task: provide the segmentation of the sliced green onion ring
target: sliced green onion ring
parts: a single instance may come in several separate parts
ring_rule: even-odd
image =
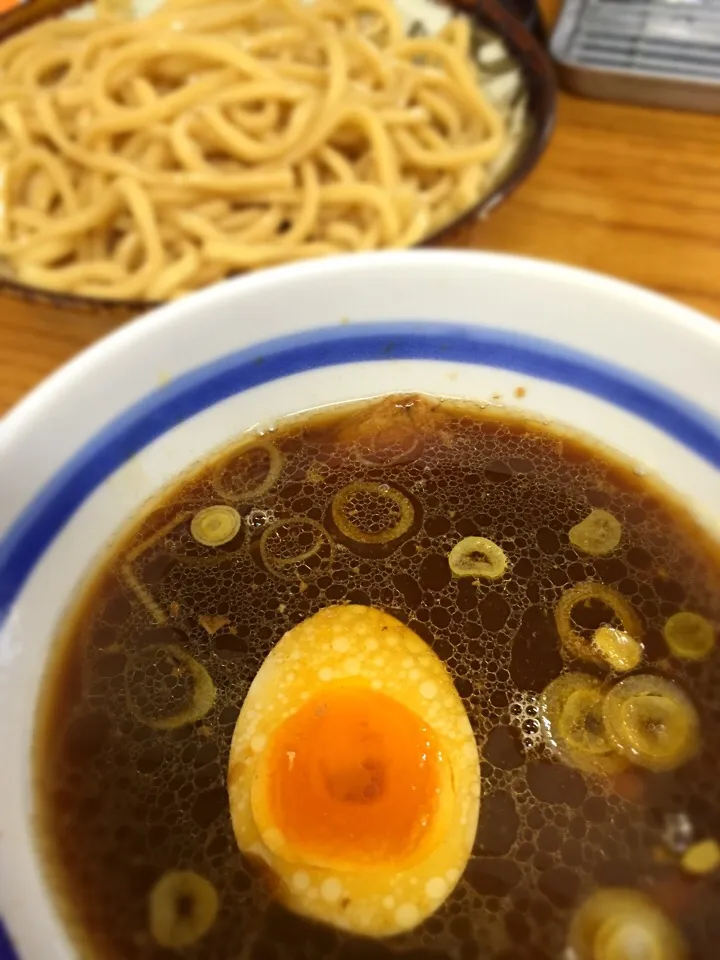
[[[213,547],[219,547],[232,541],[241,530],[242,523],[240,515],[236,509],[226,504],[217,504],[206,507],[193,516],[190,526],[190,531],[194,540],[204,546]]]
[[[409,404],[396,397],[387,397],[368,407],[360,408],[343,421],[336,437],[360,463],[369,467],[384,467],[405,462],[416,457],[422,445],[428,413],[428,402],[423,400]]]
[[[216,693],[215,685],[205,668],[193,657],[176,644],[159,644],[149,646],[138,651],[129,658],[125,668],[125,693],[128,710],[141,723],[158,730],[169,730],[193,723],[206,715],[214,705]]]
[[[603,714],[604,687],[599,680],[580,672],[560,675],[545,688],[540,699],[540,718],[545,737],[563,760],[572,766],[585,772],[611,774],[617,773],[626,768],[628,764],[626,759],[618,754],[605,729]]]
[[[354,450],[355,458],[365,466],[374,467],[385,467],[407,462],[417,455],[420,447],[420,437],[415,429],[408,428],[403,434],[396,429],[377,434]],[[387,442],[387,434],[392,438]]]
[[[569,532],[569,542],[579,550],[591,556],[604,556],[609,554],[619,545],[622,534],[622,527],[619,521],[610,513],[601,509],[594,509],[586,518],[571,528]]]
[[[171,870],[162,875],[153,887],[149,895],[148,912],[149,927],[152,938],[162,948],[180,950],[192,946],[206,934],[215,922],[219,907],[218,895],[214,886],[206,879],[193,871],[181,870]]]
[[[599,602],[612,609],[620,622],[625,633],[640,643],[642,636],[642,625],[638,616],[629,602],[617,591],[603,584],[593,581],[585,581],[574,586],[564,593],[555,609],[555,620],[562,644],[563,653],[570,658],[582,658],[607,666],[605,659],[581,633],[574,628],[572,621],[573,610],[579,604],[594,600]]]
[[[688,953],[682,935],[651,897],[638,890],[617,887],[597,890],[582,903],[571,923],[568,942],[569,951],[576,960],[666,960],[686,960]]]
[[[707,619],[696,613],[683,611],[675,614],[668,619],[663,628],[664,638],[672,654],[681,659],[699,660],[705,658],[713,649],[716,639],[714,627]]]
[[[454,546],[449,555],[448,560],[451,571],[457,577],[474,577],[494,580],[500,578],[504,573],[507,567],[507,558],[502,548],[492,541],[484,537],[474,536],[468,536]]]
[[[338,529],[344,536],[358,543],[369,544],[387,544],[401,537],[411,529],[415,514],[414,508],[407,496],[395,488],[383,483],[357,481],[349,484],[336,493],[331,506],[332,518]],[[362,507],[354,507],[352,502],[355,498],[373,503],[378,510],[387,512],[389,509],[398,516],[396,520],[392,520],[383,528],[376,530],[363,527]]]
[[[231,502],[245,502],[255,500],[267,494],[278,480],[283,466],[283,457],[274,444],[264,439],[259,439],[225,460],[214,473],[212,479],[213,488],[222,498]],[[234,489],[231,484],[231,480],[227,475],[230,471],[230,464],[234,465],[236,474],[238,459],[253,456],[259,452],[263,453],[267,458],[268,462],[265,474],[258,479],[253,479],[245,488]]]
[[[703,876],[717,871],[720,867],[720,846],[716,840],[709,838],[691,845],[684,853],[681,859],[681,866],[686,873],[697,876]]]
[[[291,579],[305,578],[309,575],[318,575],[333,559],[335,547],[331,536],[320,522],[305,516],[295,516],[275,521],[264,529],[260,539],[260,555],[266,568],[278,576]]]
[[[623,680],[614,686],[605,699],[603,707],[603,717],[608,734],[618,749],[634,763],[654,771],[672,770],[687,762],[698,750],[700,740],[698,715],[691,701],[680,687],[672,681],[653,675],[634,675]]]
[[[641,643],[629,634],[622,630],[607,626],[603,626],[596,630],[593,639],[593,646],[614,671],[623,672],[634,669],[640,664],[643,654],[643,647]]]

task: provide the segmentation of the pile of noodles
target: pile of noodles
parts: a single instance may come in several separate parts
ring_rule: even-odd
[[[0,45],[0,160],[5,170],[5,208],[0,240],[0,254],[13,278],[29,285],[93,297],[154,300],[175,297],[238,272],[271,264],[350,251],[409,246],[418,242],[473,206],[488,187],[488,168],[505,147],[508,136],[503,120],[481,90],[467,18],[454,18],[435,37],[410,38],[390,0],[319,0],[309,5],[293,0],[168,0],[148,18],[129,22],[106,14],[93,21],[47,20]]]

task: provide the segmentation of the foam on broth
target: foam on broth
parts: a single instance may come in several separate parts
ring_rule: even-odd
[[[682,827],[698,838],[720,837],[720,656],[715,652],[701,663],[670,658],[661,630],[667,618],[685,608],[720,621],[720,556],[680,507],[626,467],[580,441],[493,411],[415,397],[389,398],[370,409],[349,407],[287,423],[250,451],[228,451],[170,492],[114,551],[84,595],[58,647],[47,677],[36,742],[38,834],[47,872],[78,945],[97,958],[170,958],[148,934],[147,897],[157,879],[168,870],[195,870],[212,882],[219,896],[219,914],[206,936],[182,956],[212,958],[290,959],[400,956],[470,960],[549,960],[564,950],[571,917],[584,896],[600,886],[636,886],[651,893],[684,932],[697,960],[713,960],[720,939],[720,879],[688,877],[668,853],[668,835]],[[283,632],[330,603],[374,604],[409,624],[447,664],[475,730],[482,760],[482,801],[474,852],[464,876],[451,898],[418,929],[384,944],[347,935],[288,914],[273,900],[272,889],[236,849],[228,810],[225,776],[234,723],[253,676]],[[610,585],[631,603],[644,624],[645,668],[678,681],[701,713],[702,752],[678,771],[658,774],[633,767],[614,777],[589,775],[560,762],[542,739],[537,699],[549,682],[570,667],[562,658],[553,612],[565,589],[589,578]],[[214,708],[194,724],[155,730],[128,710],[127,679],[147,648],[157,644],[176,645],[202,664],[216,690]],[[330,503],[353,480],[389,484],[413,507],[413,521],[403,535],[388,543],[357,544],[337,530]],[[498,581],[453,579],[447,562],[451,549],[465,536],[484,535],[503,547],[509,570]],[[306,534],[317,530],[333,544],[309,560],[272,569],[261,535],[285,519],[287,538],[298,534],[297,517],[308,519]],[[568,531],[594,508],[604,508],[622,523],[622,543],[608,557],[589,557],[569,544]],[[201,547],[190,536],[190,518],[211,503],[233,503],[244,523],[236,536],[219,548]],[[578,626],[589,632],[608,617],[603,605],[591,604],[577,614]],[[162,674],[140,693],[151,700],[168,695]],[[269,489],[264,481],[277,453],[282,467]],[[283,544],[282,524],[264,542]],[[581,669],[600,676],[603,670],[583,661]]]

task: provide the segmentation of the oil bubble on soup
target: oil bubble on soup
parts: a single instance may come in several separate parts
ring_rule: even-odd
[[[45,678],[35,749],[38,837],[47,879],[80,954],[107,960],[164,960],[170,957],[377,960],[716,960],[720,932],[720,659],[717,655],[719,550],[665,490],[585,441],[503,412],[416,396],[401,396],[302,416],[260,436],[245,436],[169,490],[114,548],[70,617]]]

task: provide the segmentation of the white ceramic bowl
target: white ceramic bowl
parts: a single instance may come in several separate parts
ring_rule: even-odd
[[[0,424],[0,702],[4,730],[0,742],[0,908],[17,950],[22,958],[68,958],[74,955],[46,892],[32,834],[33,799],[29,762],[37,693],[48,651],[69,604],[105,545],[152,494],[198,459],[245,430],[309,408],[391,392],[412,391],[489,401],[500,394],[506,403],[586,431],[665,479],[707,525],[720,527],[720,325],[658,296],[598,276],[546,263],[495,255],[424,251],[334,259],[264,272],[212,288],[159,310],[102,341],[49,379]]]

